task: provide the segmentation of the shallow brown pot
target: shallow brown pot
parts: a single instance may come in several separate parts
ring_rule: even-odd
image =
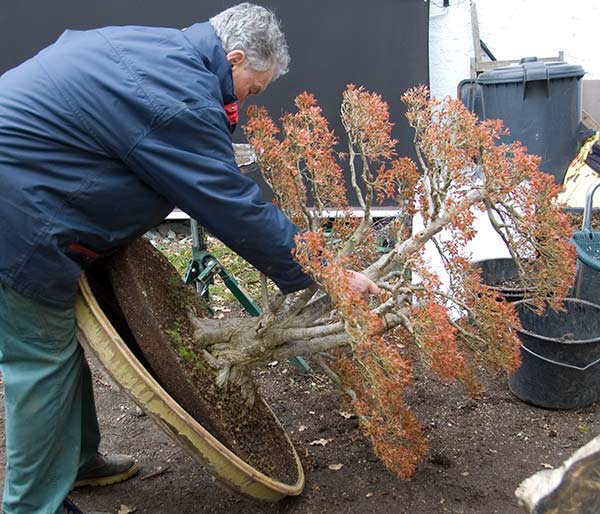
[[[164,333],[167,321],[152,309],[152,302],[145,303],[141,310],[147,313],[138,323],[144,326],[148,337],[146,341],[140,340],[140,329],[129,324],[107,280],[108,274],[104,264],[91,270],[89,277],[82,275],[76,308],[80,340],[97,358],[102,368],[134,402],[174,440],[229,489],[256,500],[276,501],[286,496],[300,494],[304,486],[304,475],[299,458],[290,440],[274,414],[262,399],[257,400],[253,409],[246,413],[247,419],[239,426],[223,424],[208,407],[214,399],[214,391],[204,397],[202,388],[190,381],[194,376]],[[153,256],[142,265],[143,271],[133,273],[123,290],[130,289],[129,302],[135,306],[148,288],[157,287],[156,283],[148,284],[143,281],[145,274],[156,272],[154,265],[165,266],[160,256]],[[113,258],[120,261],[118,272],[111,272],[114,280],[137,261],[133,256],[148,259],[148,247],[141,245]],[[246,434],[256,441],[253,454],[235,444],[241,432],[253,427],[257,422],[268,435],[258,437],[257,432]],[[243,401],[233,393],[212,410],[238,410]],[[274,454],[283,463],[283,467],[274,466],[272,474],[268,468]],[[215,383],[208,372],[205,382]],[[143,350],[147,343],[151,350],[147,353]],[[157,343],[164,344],[159,352],[156,348]],[[139,317],[140,309],[138,305],[134,310]],[[172,278],[161,275],[168,283]],[[263,461],[263,456],[267,456],[267,465]],[[162,382],[166,375],[168,384]]]

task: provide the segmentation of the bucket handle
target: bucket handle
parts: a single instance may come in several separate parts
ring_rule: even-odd
[[[578,370],[579,371],[584,371],[597,364],[600,363],[600,357],[594,361],[583,367],[577,366],[572,364],[556,361],[543,356],[533,351],[525,346],[526,345],[521,344],[521,348],[531,354],[540,359],[545,361],[559,366]]]
[[[586,199],[584,208],[583,217],[582,230],[587,230],[591,229],[592,216],[593,212],[593,197],[597,190],[600,186],[600,181],[595,181],[588,189],[586,195]]]

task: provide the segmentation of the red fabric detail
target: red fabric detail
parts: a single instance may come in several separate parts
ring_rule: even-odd
[[[100,255],[87,248],[83,246],[76,243],[72,243],[67,246],[67,250],[72,251],[70,252],[78,253],[90,258],[96,258]]]
[[[238,123],[238,103],[237,101],[225,105],[225,111],[231,125],[234,125]]]

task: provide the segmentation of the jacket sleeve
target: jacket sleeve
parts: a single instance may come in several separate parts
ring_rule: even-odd
[[[204,226],[208,231],[274,281],[283,293],[290,293],[310,286],[313,282],[293,258],[294,238],[298,230],[277,207],[262,200],[259,187],[253,180],[241,174],[235,162],[231,138],[224,113],[214,108],[185,109],[162,124],[140,140],[126,157],[126,164],[142,180]]]

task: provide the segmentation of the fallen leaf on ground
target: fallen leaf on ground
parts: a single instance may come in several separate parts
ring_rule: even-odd
[[[309,444],[314,446],[317,445],[324,446],[328,444],[332,439],[326,439],[320,438],[322,439],[318,439],[311,442]]]

